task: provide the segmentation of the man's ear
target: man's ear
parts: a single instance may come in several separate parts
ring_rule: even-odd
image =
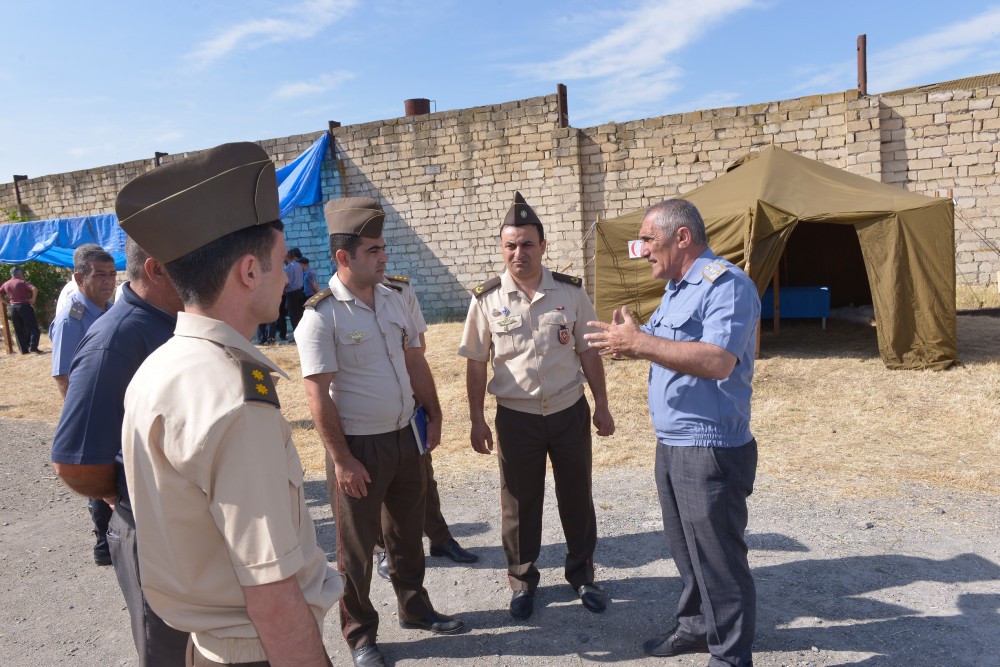
[[[82,285],[84,278],[83,274],[79,272],[72,273],[74,281],[78,287]]]
[[[147,280],[155,284],[162,284],[170,280],[165,268],[159,261],[149,256],[145,261],[143,267]]]
[[[343,249],[338,249],[335,254],[335,260],[338,266],[341,266],[349,268],[350,266],[350,254]]]
[[[675,233],[677,238],[677,247],[683,249],[689,247],[692,242],[692,237],[690,229],[684,226],[680,226]]]
[[[240,258],[235,264],[233,269],[236,273],[238,279],[242,284],[251,289],[256,289],[263,275],[263,273],[260,261],[252,254],[248,253]]]

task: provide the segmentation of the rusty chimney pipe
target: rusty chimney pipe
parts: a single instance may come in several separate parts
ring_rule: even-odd
[[[858,79],[858,91],[860,96],[867,96],[867,68],[866,45],[866,34],[860,34],[857,39],[857,57]]]
[[[410,117],[418,115],[430,114],[430,100],[425,98],[416,98],[404,100],[405,116]]]

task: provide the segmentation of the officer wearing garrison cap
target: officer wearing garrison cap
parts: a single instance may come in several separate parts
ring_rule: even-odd
[[[392,584],[397,596],[399,624],[404,628],[423,629],[440,635],[462,632],[463,621],[436,613],[423,586],[424,562],[422,539],[425,505],[425,483],[412,421],[418,403],[427,411],[426,442],[429,451],[440,442],[442,415],[430,369],[420,349],[419,331],[398,288],[384,281],[387,254],[382,232],[384,213],[377,200],[366,198],[331,199],[325,209],[331,252],[338,268],[327,289],[312,297],[295,332],[308,403],[317,429],[333,465],[337,487],[333,502],[338,529],[338,564],[347,581],[341,608],[341,626],[356,666],[368,667],[386,664],[376,643],[379,617],[369,598],[373,567],[372,554],[380,530],[383,526]]]
[[[286,280],[281,264],[285,255],[274,165],[262,148],[249,142],[224,145],[150,171],[125,185],[115,205],[123,230],[164,266],[184,305],[172,338],[152,353],[136,373],[126,393],[122,441],[126,478],[136,525],[142,588],[152,609],[170,626],[190,633],[186,665],[330,665],[322,640],[323,617],[342,594],[344,585],[319,546],[303,493],[303,473],[288,424],[283,417],[272,374],[287,375],[249,342],[259,322],[273,321]]]
[[[591,412],[582,387],[586,379],[596,402],[592,420],[599,436],[610,436],[616,428],[608,407],[603,364],[596,350],[589,350],[583,337],[595,313],[579,278],[551,272],[541,262],[547,246],[541,220],[518,192],[500,228],[500,245],[507,271],[475,288],[458,354],[467,358],[467,381],[471,418],[471,445],[478,453],[492,452],[493,436],[483,414],[486,389],[497,397],[496,429],[501,481],[502,539],[512,594],[509,613],[520,621],[531,616],[540,575],[536,565],[540,550],[547,456],[552,464],[560,515],[567,544],[564,575],[588,611],[603,612],[608,601],[603,590],[594,583],[593,553],[597,542],[596,518],[591,491]],[[487,364],[492,366],[493,376],[487,387]]]

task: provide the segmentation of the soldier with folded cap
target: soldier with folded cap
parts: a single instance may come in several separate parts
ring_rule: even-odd
[[[338,528],[338,564],[347,582],[341,609],[341,627],[357,667],[377,667],[386,664],[376,643],[379,617],[369,598],[373,567],[371,552],[383,527],[391,579],[397,598],[399,623],[403,628],[424,629],[441,635],[462,632],[463,621],[435,612],[423,583],[425,566],[422,539],[425,505],[425,480],[411,420],[419,403],[427,411],[426,442],[429,451],[440,442],[442,415],[430,369],[420,349],[420,334],[399,288],[384,282],[387,255],[382,233],[384,213],[377,200],[366,198],[332,199],[325,207],[331,253],[338,267],[327,288],[310,299],[295,333],[310,410],[332,466],[337,488],[332,500]]]
[[[330,665],[322,640],[323,617],[343,593],[343,583],[319,546],[304,497],[302,468],[286,421],[283,417],[272,374],[287,375],[249,342],[259,321],[273,321],[286,280],[281,264],[286,252],[280,218],[274,165],[262,148],[252,143],[226,144],[160,167],[133,180],[119,194],[116,207],[122,229],[164,266],[184,305],[172,338],[150,355],[136,373],[126,393],[122,441],[127,484],[136,523],[142,587],[151,607],[169,625],[190,633],[187,665]]]
[[[608,407],[603,364],[596,350],[589,350],[583,337],[596,314],[579,278],[552,272],[541,263],[546,249],[543,224],[518,191],[500,229],[500,245],[507,271],[474,289],[459,353],[467,359],[467,385],[472,425],[470,438],[473,450],[486,454],[493,450],[493,436],[483,414],[486,389],[497,397],[496,427],[502,503],[502,539],[511,589],[510,615],[520,621],[531,616],[540,575],[535,563],[540,553],[547,456],[552,464],[560,517],[566,539],[565,577],[587,610],[597,613],[604,611],[608,598],[594,580],[593,555],[597,541],[596,518],[591,489],[592,449],[590,407],[584,395],[583,381],[587,380],[596,402],[592,420],[599,436],[613,435],[615,424]],[[493,377],[487,387],[487,364],[492,365]]]

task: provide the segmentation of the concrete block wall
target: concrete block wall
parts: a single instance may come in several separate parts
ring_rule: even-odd
[[[504,270],[498,242],[499,225],[518,190],[541,217],[546,229],[547,262],[553,269],[581,275],[584,267],[580,217],[580,181],[572,148],[560,144],[570,132],[557,129],[558,111],[555,95],[500,104],[341,127],[333,130],[344,196],[369,196],[379,199],[387,213],[384,234],[387,240],[391,272],[410,276],[427,316],[460,315],[468,309],[471,288]]]
[[[858,98],[856,90],[745,106],[703,110],[581,129],[558,127],[557,95],[334,128],[334,156],[323,163],[323,196],[373,196],[386,206],[391,271],[411,276],[427,316],[460,315],[466,311],[471,288],[503,270],[498,241],[499,226],[516,190],[520,190],[545,223],[548,243],[546,262],[552,269],[584,277],[593,286],[594,221],[645,207],[697,187],[721,175],[728,164],[747,153],[772,144],[864,176],[926,194],[945,196],[950,188],[957,201],[956,246],[959,283],[994,284],[1000,263],[995,247],[1000,244],[998,162],[1000,154],[1000,87]],[[66,217],[111,211],[117,189],[153,165],[152,159],[33,179],[18,184],[31,218]],[[296,210],[286,221],[288,244],[302,249],[325,282],[331,271],[321,204]],[[317,132],[260,142],[280,166],[292,160],[321,134]],[[0,184],[0,210],[15,206],[13,183]]]
[[[933,196],[953,196],[956,204],[956,271],[959,284],[987,285],[994,281],[1000,266],[997,249],[1000,244],[1000,117],[1000,87],[925,93],[915,92],[893,97],[887,96],[879,98],[881,157],[884,181],[917,192]]]

